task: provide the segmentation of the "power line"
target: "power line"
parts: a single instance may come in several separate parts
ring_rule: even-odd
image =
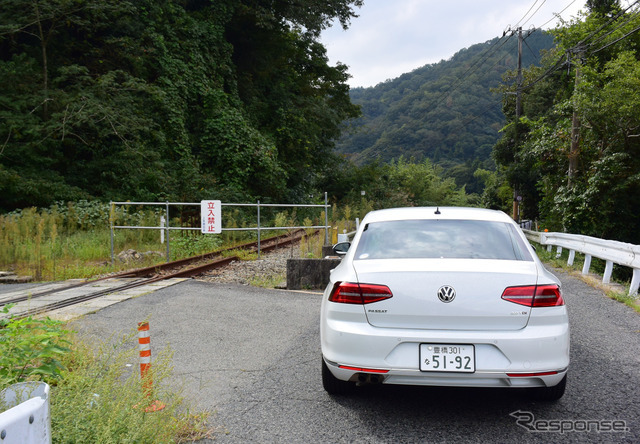
[[[609,43],[602,47],[597,50],[589,52],[592,54],[594,54],[607,48],[637,32],[640,30],[640,26],[638,26],[628,33],[612,42]]]
[[[495,53],[500,49],[514,36],[512,32],[505,41],[502,39],[506,36],[506,31],[501,38],[497,40],[486,50],[467,69],[453,84],[447,91],[442,92],[435,102],[434,108],[437,108],[446,98],[459,89],[462,84],[472,75]],[[577,44],[567,50],[567,54],[574,52],[579,52],[584,50],[584,45],[598,33],[613,23],[639,2],[640,0],[636,1],[610,19],[610,20],[591,33]],[[550,67],[540,76],[526,85],[520,87],[520,91],[529,89],[556,72],[565,66],[569,63],[563,55]],[[537,4],[540,0],[536,0],[525,14],[517,23],[518,24],[524,21],[534,8],[538,6],[524,24],[528,23],[538,12],[547,0],[544,0],[539,5]],[[603,50],[640,30],[640,26],[622,37],[592,52],[593,54]],[[631,17],[627,21],[591,42],[590,46],[608,36],[625,25],[635,17]],[[545,26],[555,18],[562,19],[561,15],[578,0],[574,0],[564,8],[551,19],[544,23],[541,28]],[[506,55],[492,65],[488,72],[492,69],[506,58]],[[539,57],[534,54],[532,48],[525,42],[525,43],[534,57]],[[477,116],[464,124],[470,123],[481,116]]]
[[[464,81],[465,80],[472,75],[479,69],[481,64],[485,62],[491,56],[500,49],[511,39],[513,35],[509,35],[507,39],[502,42],[499,47],[495,48],[495,50],[490,54],[487,53],[483,61],[480,57],[477,62],[473,65],[460,77],[457,80],[448,90],[444,92],[436,99],[436,103],[435,107],[439,106],[445,99],[448,96],[457,90]],[[475,67],[472,72],[468,71]],[[504,36],[500,40],[496,41],[496,43],[500,41]],[[492,68],[497,64],[496,62]],[[492,48],[496,45],[494,44]]]
[[[501,38],[494,42],[491,46],[482,53],[478,58],[458,79],[460,82],[462,78],[466,77],[469,72],[478,65],[484,63],[483,57],[486,61],[492,54],[488,53],[500,42]],[[506,42],[506,41],[501,45],[494,52],[501,48]],[[475,73],[476,69],[471,74]]]
[[[620,11],[614,16],[609,19],[609,21],[602,25],[597,29],[591,33],[585,38],[583,39],[574,46],[578,47],[585,44],[590,39],[603,29],[616,21],[620,17],[623,15],[630,9],[638,3],[638,0],[637,0],[625,9]]]
[[[542,25],[541,24],[540,28],[543,28],[548,24],[555,19],[559,17],[561,19],[562,19],[561,14],[565,12],[568,8],[572,6],[577,0],[573,0],[573,1],[558,13],[556,14],[554,14],[554,16]]]
[[[526,25],[526,23],[527,23],[531,20],[544,4],[547,1],[545,0],[544,0],[536,10],[527,21],[522,24],[522,26]]]
[[[513,32],[507,39],[502,42],[498,48],[493,48],[501,41],[498,40],[482,54],[478,58],[453,84],[448,90],[444,92],[437,98],[435,107],[439,106],[445,99],[448,96],[460,88],[460,86],[484,64],[490,57],[507,43],[513,35]],[[517,23],[516,28],[518,24],[524,21],[528,16],[530,17],[523,23],[528,23],[538,12],[546,2],[546,0],[544,0],[538,5],[540,0],[535,0],[529,9]],[[555,17],[559,16],[578,0],[574,0],[559,12]],[[533,52],[527,43],[527,46],[534,56],[537,57]],[[534,12],[529,16],[529,14],[533,11],[537,4],[538,6]],[[496,66],[501,60],[492,66],[489,70]],[[546,22],[545,25],[550,22],[553,18]],[[502,37],[506,36],[506,30]]]
[[[526,85],[521,87],[521,91],[532,87],[557,71],[568,63],[568,55],[574,53],[583,53],[585,50],[585,44],[597,34],[608,26],[612,24],[635,5],[640,2],[640,0],[637,0],[613,17],[575,45],[566,50],[566,55],[561,56],[557,61],[540,76]],[[605,49],[614,44],[628,37],[634,33],[640,31],[640,26],[616,40],[607,44],[596,50],[589,51],[590,54],[594,54]],[[589,44],[589,48],[595,43],[610,35],[640,14],[636,13],[621,25],[601,36]]]
[[[500,98],[499,101],[493,102],[490,104],[484,107],[483,112],[478,114],[473,115],[469,117],[463,122],[462,121],[462,126],[466,126],[483,116],[489,111],[498,107],[499,111],[502,112],[502,104]]]
[[[535,0],[535,1],[533,4],[525,14],[514,26],[514,28],[518,28],[519,24],[523,21],[535,6],[538,2],[540,0]],[[546,1],[547,0],[543,0],[541,7]]]
[[[540,76],[526,85],[522,86],[521,90],[529,89],[549,76],[557,71],[561,68],[566,64],[564,54],[553,66],[549,68]]]
[[[530,47],[526,41],[528,37],[529,37],[533,34],[531,33],[530,32],[523,40],[523,42],[527,47],[534,58],[536,60],[539,62],[540,60],[540,56],[535,54],[531,47]]]
[[[626,20],[615,28],[609,31],[608,33],[604,34],[593,41],[589,44],[589,46],[593,46],[597,43],[625,26],[630,22],[640,16],[640,12],[639,11],[635,11],[634,13],[629,16]]]

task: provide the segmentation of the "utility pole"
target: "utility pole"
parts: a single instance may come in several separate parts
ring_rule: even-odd
[[[517,66],[516,89],[516,108],[515,112],[516,120],[516,144],[519,143],[518,125],[522,112],[522,107],[521,103],[522,99],[522,57],[523,45],[522,27],[517,28],[518,36],[518,57]],[[515,221],[519,221],[519,193],[516,184],[514,184],[513,197],[513,218]]]
[[[521,103],[522,97],[522,80],[523,82],[522,73],[522,62],[523,42],[522,27],[518,27],[518,59],[517,63],[516,94],[516,119],[520,119],[522,112],[522,107]]]
[[[522,27],[518,27],[516,30],[508,29],[503,35],[503,36],[510,31],[512,36],[517,33],[518,39],[518,53],[517,66],[516,89],[516,107],[515,111],[516,131],[516,139],[515,141],[516,147],[519,143],[519,135],[518,131],[519,125],[519,121],[522,115],[522,87],[523,81],[522,66],[523,44],[524,40]],[[513,184],[513,214],[512,216],[515,221],[519,221],[520,217],[519,212],[519,204],[522,199],[520,195],[519,196],[518,184]],[[533,31],[528,31],[527,36],[531,34]]]
[[[573,185],[573,180],[578,170],[578,165],[581,151],[580,148],[580,133],[581,123],[577,108],[577,101],[576,92],[580,83],[581,73],[581,60],[583,56],[584,50],[582,47],[578,47],[576,52],[577,54],[577,63],[575,63],[576,70],[575,75],[572,122],[571,139],[571,143],[569,155],[569,160],[568,177],[567,184],[570,189]]]

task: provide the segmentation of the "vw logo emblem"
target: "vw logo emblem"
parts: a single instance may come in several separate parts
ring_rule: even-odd
[[[442,302],[447,303],[448,303],[454,300],[456,295],[454,288],[450,286],[446,285],[441,287],[438,291],[438,297]]]

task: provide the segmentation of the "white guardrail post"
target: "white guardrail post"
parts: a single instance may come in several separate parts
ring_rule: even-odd
[[[51,422],[49,402],[49,385],[42,382],[25,382],[12,385],[0,393],[0,431],[0,444],[32,444],[51,443]]]
[[[603,277],[603,283],[609,283],[614,263],[620,265],[632,268],[633,274],[629,289],[629,296],[637,296],[640,283],[640,246],[627,243],[590,237],[581,235],[553,232],[539,232],[528,230],[523,230],[528,239],[547,247],[547,251],[551,251],[553,246],[557,246],[557,257],[560,257],[563,248],[570,250],[568,264],[573,265],[576,251],[585,255],[584,265],[581,274],[588,274],[591,263],[591,258],[596,257],[606,261],[605,271]]]

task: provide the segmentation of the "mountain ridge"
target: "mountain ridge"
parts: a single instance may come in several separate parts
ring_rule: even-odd
[[[336,145],[336,150],[359,165],[375,161],[387,162],[402,157],[421,161],[427,158],[449,170],[463,164],[492,168],[491,152],[505,121],[500,96],[490,90],[499,86],[505,74],[517,68],[517,36],[503,36],[462,49],[448,59],[432,64],[425,65],[398,77],[367,88],[352,88],[350,92],[352,102],[361,106],[363,116],[349,123]],[[553,47],[553,37],[544,31],[536,30],[526,33],[522,58],[523,68],[539,61],[540,51]]]

